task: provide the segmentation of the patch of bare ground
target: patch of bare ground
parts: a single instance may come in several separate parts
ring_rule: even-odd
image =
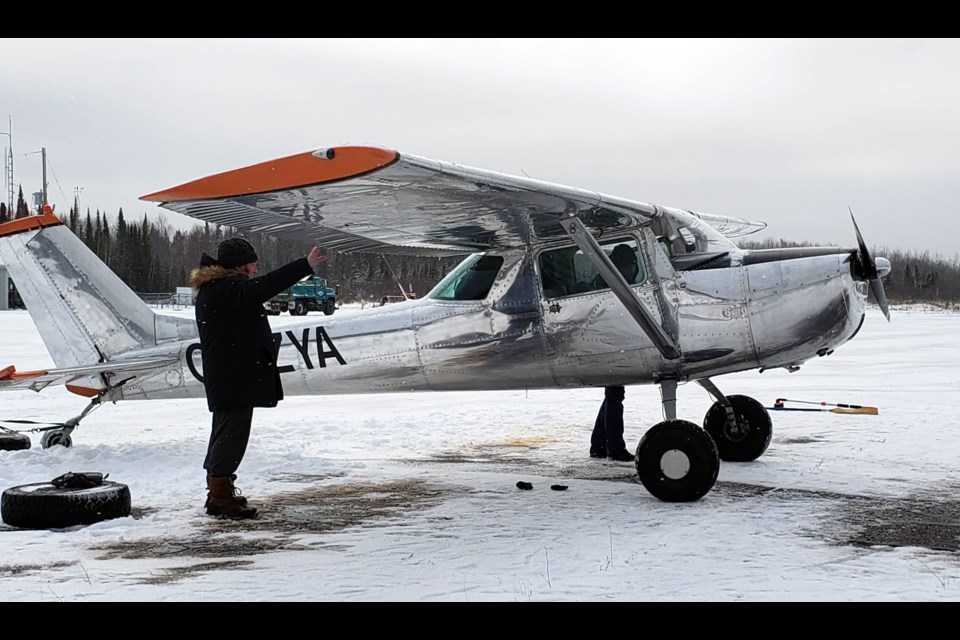
[[[319,541],[303,542],[305,536],[334,532],[357,526],[371,526],[378,522],[436,505],[447,496],[468,492],[465,488],[439,485],[411,479],[382,482],[329,485],[313,485],[294,491],[275,494],[263,499],[250,498],[250,504],[259,510],[256,519],[240,520],[212,518],[203,521],[198,530],[184,535],[113,541],[94,546],[94,550],[101,552],[99,559],[134,559],[157,558],[203,559],[207,561],[166,568],[140,581],[153,584],[174,582],[199,573],[225,569],[243,568],[253,563],[242,558],[279,551],[328,549],[334,551],[339,547]],[[309,478],[299,477],[296,481],[307,482]]]

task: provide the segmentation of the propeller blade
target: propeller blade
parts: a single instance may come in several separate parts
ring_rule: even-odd
[[[872,292],[886,319],[890,322],[890,317],[888,305],[882,281],[875,261],[869,251],[856,222],[851,207],[848,207],[856,234],[859,250],[859,257],[863,270],[863,274],[869,283]]]
[[[883,285],[880,278],[876,278],[869,281],[870,286],[876,300],[887,320],[890,321],[890,315]]]

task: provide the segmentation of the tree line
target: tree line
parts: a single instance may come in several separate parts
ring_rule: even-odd
[[[261,272],[269,271],[298,258],[306,256],[311,247],[309,242],[293,242],[253,233],[239,232],[215,225],[204,224],[188,230],[174,229],[163,217],[128,219],[121,208],[112,222],[103,211],[88,209],[82,216],[76,199],[67,216],[59,216],[75,234],[134,291],[141,294],[174,293],[177,287],[188,286],[189,272],[198,266],[203,251],[215,257],[218,243],[231,235],[243,235],[256,247]],[[387,295],[399,295],[403,292],[423,296],[460,261],[462,257],[433,258],[371,254],[332,254],[315,269],[317,275],[327,280],[328,286],[339,287],[339,299],[344,302],[376,301]],[[30,215],[21,191],[15,214],[10,216],[5,203],[0,203],[0,223]]]
[[[98,210],[81,215],[77,200],[63,220],[75,234],[128,285],[138,293],[173,293],[177,287],[187,286],[189,272],[198,265],[203,251],[214,255],[221,239],[238,234],[231,229],[204,224],[188,230],[173,229],[163,217],[151,219],[145,214],[138,220],[127,220],[121,208],[113,221]],[[374,301],[386,295],[397,295],[404,291],[422,296],[450,271],[463,257],[440,258],[370,254],[333,254],[315,270],[332,286],[340,286],[339,298],[344,302]],[[947,259],[927,252],[905,251],[881,247],[871,249],[874,256],[883,256],[891,260],[892,270],[884,279],[885,292],[890,303],[927,303],[960,308],[960,256]],[[270,270],[309,253],[309,242],[292,242],[252,233],[241,233],[256,246],[262,271]],[[768,239],[760,242],[742,241],[738,245],[745,249],[817,246],[812,243]],[[30,215],[21,187],[15,212],[11,216],[5,203],[0,203],[0,223]]]

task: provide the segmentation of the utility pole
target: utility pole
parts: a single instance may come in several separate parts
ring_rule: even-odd
[[[46,150],[44,146],[41,150],[42,154],[42,193],[43,201],[41,206],[45,205],[49,203],[48,198],[48,185],[47,181],[46,158]]]
[[[33,152],[25,155],[30,155],[38,153],[42,154],[42,188],[40,192],[34,192],[33,195],[37,213],[41,213],[44,205],[48,204],[48,189],[47,178],[46,155],[46,148],[44,147],[39,151]]]
[[[13,192],[14,177],[13,170],[12,131],[12,116],[8,116],[8,125],[10,130],[7,132],[0,132],[10,138],[10,145],[8,150],[4,157],[5,165],[5,184],[7,191],[7,206],[8,212],[12,220],[13,214],[13,201],[14,197]]]

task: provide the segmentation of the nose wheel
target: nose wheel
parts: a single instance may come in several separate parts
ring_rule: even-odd
[[[772,422],[766,408],[759,402],[751,397],[740,395],[726,396],[730,408],[720,401],[715,402],[708,411],[704,419],[704,428],[715,441],[721,460],[730,461],[749,462],[757,459],[765,452],[772,438]]]

